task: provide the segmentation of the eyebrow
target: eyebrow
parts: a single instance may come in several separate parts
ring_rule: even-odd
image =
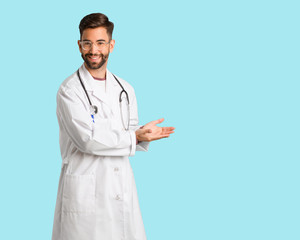
[[[95,41],[97,42],[102,41],[106,42],[105,41],[104,39],[99,39],[97,40]],[[91,42],[89,39],[84,39],[81,41],[90,41]]]

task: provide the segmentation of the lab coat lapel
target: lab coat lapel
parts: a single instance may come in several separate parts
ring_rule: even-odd
[[[111,104],[110,106],[113,114],[116,118],[118,115],[119,110],[118,106],[119,108],[118,102],[119,104],[119,96],[120,90],[118,86],[119,86],[112,74],[112,73],[107,70],[106,75],[106,79],[107,83],[106,88],[106,93],[110,96]]]
[[[102,90],[98,88],[95,88],[95,81],[83,64],[80,70],[81,77],[84,82],[86,89],[88,92],[88,94],[90,94],[96,98],[104,103],[110,110],[112,114],[116,111],[115,101],[112,100],[117,97],[116,96],[117,84],[111,73],[107,70],[106,71],[106,91]],[[92,104],[94,104],[93,101]]]

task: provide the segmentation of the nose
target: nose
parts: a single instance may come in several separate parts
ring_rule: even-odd
[[[93,54],[98,52],[98,48],[96,44],[94,43],[93,42],[90,50],[91,54],[92,52]]]

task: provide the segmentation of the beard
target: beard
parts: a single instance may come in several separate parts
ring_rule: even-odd
[[[93,69],[98,69],[102,67],[107,61],[109,56],[109,53],[105,55],[103,54],[93,54],[87,53],[89,54],[81,54],[82,57],[88,68]],[[92,62],[87,58],[90,56],[99,56],[101,57],[101,61],[99,63],[93,62]]]

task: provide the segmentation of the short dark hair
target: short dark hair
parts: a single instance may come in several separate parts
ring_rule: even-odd
[[[107,33],[110,39],[112,39],[112,35],[114,27],[114,24],[110,21],[109,20],[107,16],[101,13],[93,13],[84,17],[81,21],[79,25],[80,36],[80,40],[81,38],[84,30],[90,28],[104,27],[107,31]]]

